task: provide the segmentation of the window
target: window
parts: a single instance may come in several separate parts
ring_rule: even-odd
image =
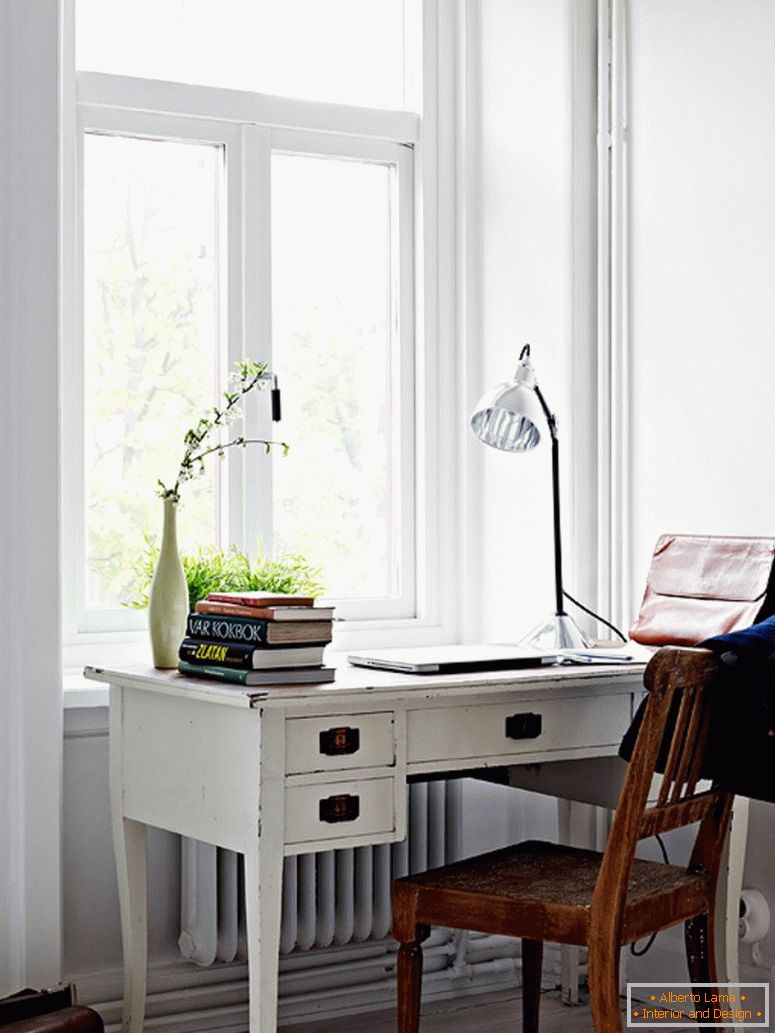
[[[397,110],[417,91],[421,51],[433,53],[434,23],[418,0],[381,0],[354,56],[340,38],[324,63],[303,61],[290,42],[294,19],[317,19],[322,9],[356,27],[366,6],[353,1],[225,3],[211,25],[212,5],[185,0],[154,8],[158,44],[119,47],[124,63],[110,53],[116,38],[141,33],[152,11],[146,3],[113,4],[108,26],[103,3],[77,0],[78,77],[78,174],[73,184],[77,213],[71,260],[78,304],[73,307],[64,385],[73,403],[66,415],[66,642],[80,642],[109,639],[144,626],[145,615],[129,608],[148,541],[158,538],[161,516],[154,485],[176,468],[185,431],[218,397],[235,362],[246,356],[269,362],[284,391],[281,437],[292,445],[287,457],[248,448],[213,461],[204,479],[186,485],[180,512],[181,546],[234,545],[246,551],[300,551],[322,568],[328,595],[352,629],[374,627],[439,628],[438,552],[428,525],[428,469],[437,477],[426,405],[433,392],[420,374],[428,364],[424,348],[435,316],[417,304],[432,273],[419,212],[432,212],[434,182],[416,159],[430,110]],[[244,428],[250,437],[278,437],[270,424],[268,398],[258,396],[245,407]],[[244,59],[238,39],[248,35],[272,52],[274,64]],[[237,41],[229,60],[213,45],[205,62],[193,58],[227,27]],[[185,8],[187,47],[162,44],[174,25],[171,8]],[[417,46],[421,15],[425,20],[424,47]]]
[[[169,483],[179,460],[180,434],[170,433],[171,427],[187,428],[214,402],[219,384],[221,266],[220,247],[221,232],[220,187],[223,147],[88,133],[83,138],[84,428],[85,610],[112,610],[133,598],[136,573],[128,559],[143,556],[146,537],[157,531],[158,507],[150,487],[158,476]],[[191,483],[181,514],[183,548],[218,541],[217,465],[208,478]]]
[[[397,214],[400,209],[398,164],[276,153],[272,157],[273,272],[272,276],[273,364],[283,371],[288,410],[287,435],[299,444],[274,463],[273,517],[276,543],[285,548],[298,548],[327,569],[327,584],[334,597],[372,603],[372,611],[385,613],[385,602],[401,599],[403,583],[412,573],[401,569],[402,552],[410,556],[410,532],[402,534],[402,517],[412,515],[412,499],[401,495],[402,468],[411,471],[412,443],[401,431],[400,371],[402,359],[411,364],[411,334],[404,334],[404,356],[401,347],[401,255]],[[406,275],[405,297],[411,295],[411,275]],[[403,262],[411,264],[411,248],[407,247]]]
[[[414,4],[397,0],[221,0],[215,5],[211,0],[112,0],[77,0],[76,62],[78,68],[144,78],[228,88],[310,100],[389,109],[406,109],[405,82],[406,22],[415,16]]]

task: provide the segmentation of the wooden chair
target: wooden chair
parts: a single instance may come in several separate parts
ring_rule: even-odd
[[[619,953],[622,946],[684,921],[689,974],[692,982],[715,982],[716,970],[713,949],[713,910],[723,842],[731,814],[732,796],[716,787],[697,788],[709,721],[709,691],[719,668],[717,658],[707,650],[665,647],[653,656],[645,672],[648,702],[604,854],[534,840],[395,881],[393,900],[393,934],[399,942],[397,971],[398,1033],[418,1032],[422,970],[422,944],[432,924],[522,938],[523,1033],[538,1032],[543,941],[589,946],[589,999],[596,1033],[619,1033],[622,1029],[619,996]],[[633,858],[639,840],[700,821],[688,868]],[[656,803],[647,800],[659,755],[667,759]],[[674,698],[677,712],[672,730],[667,727]]]

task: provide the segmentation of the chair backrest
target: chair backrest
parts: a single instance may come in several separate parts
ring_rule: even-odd
[[[718,661],[716,656],[708,651],[684,650],[664,651],[657,655],[647,669],[645,683],[651,695],[656,701],[652,708],[655,713],[644,718],[644,726],[651,720],[656,734],[658,724],[662,726],[659,755],[666,754],[662,779],[656,803],[646,809],[641,825],[639,838],[649,837],[703,819],[720,796],[720,791],[714,787],[697,792],[710,723],[711,688],[718,675]],[[651,752],[649,743],[644,742],[640,753]]]
[[[620,911],[625,899],[630,870],[638,840],[700,821],[689,867],[689,871],[703,871],[715,879],[718,873],[724,837],[731,812],[732,796],[715,784],[698,789],[704,753],[709,731],[711,698],[720,670],[718,657],[709,650],[665,646],[653,656],[646,669],[644,681],[649,693],[641,725],[617,808],[597,883],[592,906]],[[656,802],[649,802],[649,794],[657,766],[665,766]]]

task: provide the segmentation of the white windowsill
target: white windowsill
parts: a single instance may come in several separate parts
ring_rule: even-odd
[[[63,697],[65,710],[79,708],[107,707],[109,702],[109,689],[107,685],[88,680],[79,672],[65,672],[63,676]]]
[[[109,699],[108,686],[85,679],[82,673],[83,665],[95,665],[115,669],[151,663],[150,649],[146,632],[141,633],[133,632],[106,642],[104,637],[93,635],[81,642],[65,647],[66,666],[63,675],[64,708],[68,709],[98,707],[107,707]],[[454,631],[433,620],[418,618],[373,621],[364,620],[342,622],[335,627],[334,641],[329,648],[332,663],[335,657],[342,658],[349,650],[411,646],[449,644],[457,639]]]

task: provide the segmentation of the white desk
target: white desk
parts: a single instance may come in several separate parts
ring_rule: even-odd
[[[250,690],[158,671],[86,669],[86,677],[110,684],[111,799],[125,966],[124,1031],[142,1033],[145,1004],[147,956],[146,830],[149,824],[244,854],[250,993],[250,1033],[275,1032],[283,855],[398,841],[406,836],[406,786],[408,777],[495,767],[614,755],[641,690],[642,664],[625,667],[557,667],[538,670],[429,677],[344,668],[333,685]]]

